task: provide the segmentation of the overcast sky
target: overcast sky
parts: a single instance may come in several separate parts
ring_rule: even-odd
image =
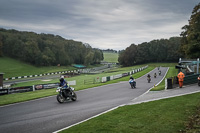
[[[199,2],[199,0],[0,0],[0,28],[10,29],[14,29],[22,31],[32,31],[38,33],[45,33],[59,35],[67,39],[71,39],[85,43],[89,43],[93,48],[121,50],[131,45],[132,43],[137,44],[144,42],[148,42],[154,39],[159,39],[163,38],[167,39],[173,36],[180,36],[181,28],[188,23],[193,9]]]

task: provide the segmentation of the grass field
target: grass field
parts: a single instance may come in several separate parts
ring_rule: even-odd
[[[70,132],[77,133],[133,133],[176,133],[180,132],[181,133],[185,133],[185,126],[188,122],[190,117],[196,113],[197,109],[200,105],[200,99],[199,97],[200,93],[183,96],[167,99],[160,100],[151,102],[134,105],[132,105],[121,107],[105,114],[75,126],[61,132],[64,133]],[[192,133],[196,133],[200,131],[197,125],[197,131]]]
[[[104,60],[103,61],[114,63],[118,63],[118,58],[119,54],[117,53],[113,53],[105,52],[103,53],[104,57]]]
[[[64,66],[56,67],[58,66],[42,67],[36,67],[14,59],[6,57],[0,57],[0,72],[1,72],[5,73],[3,77],[6,78],[21,76],[26,76],[40,74],[48,73],[53,72],[66,71],[70,70],[74,70],[76,68],[69,66]]]
[[[37,75],[47,73],[56,72],[72,70],[73,70],[77,69],[71,66],[59,66],[61,67],[56,66],[40,67],[36,67],[32,65],[10,58],[6,57],[0,57],[0,73],[3,72],[4,74],[3,78],[8,78],[22,76]],[[104,53],[104,61],[108,62],[112,62],[117,63],[118,61],[118,54],[116,53]],[[89,67],[96,67],[94,66],[86,66]],[[98,64],[97,66],[99,66]]]

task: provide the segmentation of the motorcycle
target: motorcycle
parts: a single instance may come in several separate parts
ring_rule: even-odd
[[[148,83],[150,83],[151,79],[150,77],[147,77]]]
[[[154,75],[154,78],[156,78],[157,74],[156,76],[156,72]]]
[[[131,80],[130,78],[129,83],[131,86],[131,88],[136,88],[136,81],[132,79]]]
[[[76,90],[72,87],[68,88],[70,89],[65,89],[61,87],[58,87],[56,91],[56,92],[60,93],[57,95],[57,101],[60,103],[64,103],[62,102],[69,101],[71,98],[72,101],[76,101],[77,100],[77,96],[75,92],[73,91]]]
[[[161,71],[159,71],[159,75],[161,75]]]

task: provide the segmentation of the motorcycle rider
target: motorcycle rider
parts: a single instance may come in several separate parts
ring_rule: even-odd
[[[151,77],[149,73],[147,76],[147,81],[148,79],[151,80]],[[149,80],[149,82],[150,82],[150,81]]]
[[[131,82],[131,79],[136,87],[136,83],[133,77],[132,76],[131,74],[129,81],[129,82],[131,85],[130,80]]]
[[[159,75],[161,75],[161,70],[159,70]]]
[[[135,79],[133,78],[131,74],[130,79],[133,80]]]
[[[67,82],[64,78],[64,76],[61,76],[60,79],[60,85],[58,86],[65,88],[67,88],[68,87]]]
[[[198,77],[198,84],[200,87],[200,74]]]
[[[64,78],[64,76],[61,76],[60,78],[60,82],[59,86],[63,88],[64,89],[64,93],[66,97],[67,95],[66,89],[70,88],[69,87],[67,82]]]
[[[157,74],[155,72],[154,74],[154,78],[156,78]]]

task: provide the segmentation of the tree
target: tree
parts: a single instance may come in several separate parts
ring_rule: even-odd
[[[130,66],[136,64],[137,52],[137,45],[133,44],[132,44],[127,48],[126,49],[126,50],[120,53],[118,60],[120,64],[122,64],[124,66]]]
[[[37,66],[45,66],[61,64],[61,65],[82,64],[86,63],[87,64],[92,64],[99,63],[102,59],[103,61],[103,54],[101,50],[92,48],[89,44],[84,44],[81,42],[70,40],[65,39],[57,35],[56,36],[51,34],[38,34],[31,32],[22,32],[15,30],[9,30],[1,29],[0,27],[0,56],[6,56],[20,60]]]
[[[94,53],[95,52],[91,51],[90,52],[89,51],[87,55],[86,55],[84,64],[87,65],[89,65],[93,63]]]
[[[127,47],[125,51],[120,52],[118,60],[121,65],[125,66],[129,66],[137,64],[147,63],[152,62],[166,62],[168,61],[173,62],[177,62],[178,60],[178,58],[183,57],[178,53],[178,49],[180,45],[180,37],[173,37],[168,40],[168,39],[153,40],[147,43],[148,42],[141,43],[143,44],[134,45],[136,44],[131,44],[131,46]]]
[[[181,47],[180,49],[183,54],[188,58],[196,58],[200,57],[200,26],[200,2],[199,4],[195,6],[192,12],[192,14],[189,21],[189,25],[186,25],[181,28],[184,30],[181,34],[182,38],[181,42],[182,41]]]

